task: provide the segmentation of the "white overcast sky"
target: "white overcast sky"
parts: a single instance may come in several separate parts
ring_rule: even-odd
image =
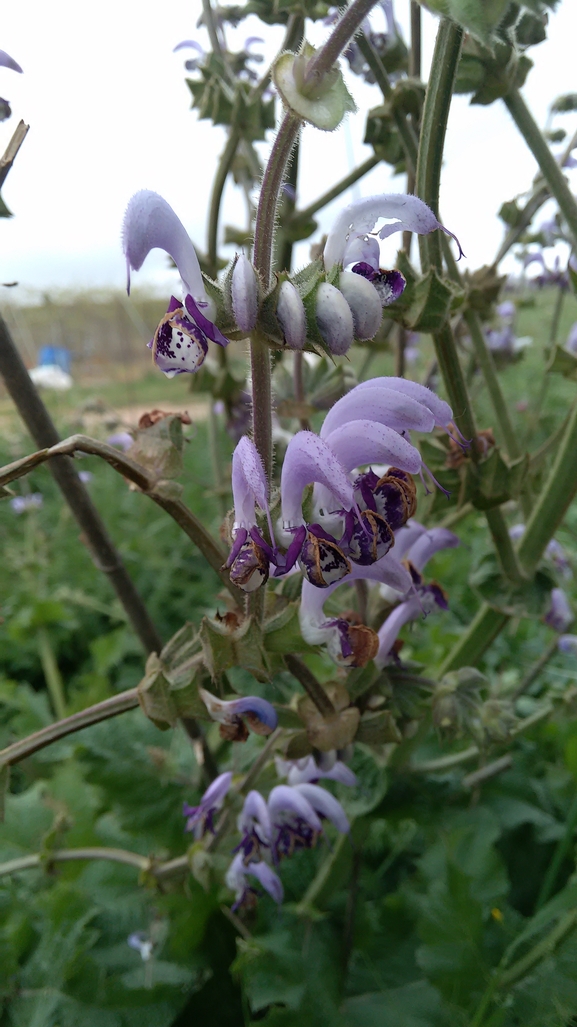
[[[215,161],[225,141],[225,132],[192,113],[183,64],[188,52],[172,53],[174,45],[186,37],[207,44],[205,30],[196,28],[202,0],[165,0],[160,6],[148,0],[101,0],[95,5],[73,0],[21,0],[4,5],[0,45],[24,67],[23,76],[0,67],[0,95],[12,101],[13,118],[0,125],[0,150],[4,149],[20,117],[32,126],[2,193],[15,217],[0,220],[0,281],[20,281],[10,298],[30,296],[34,291],[121,286],[125,278],[119,239],[124,208],[131,195],[140,188],[156,189],[171,203],[198,244],[205,248],[206,215]],[[500,102],[488,107],[469,107],[468,97],[456,97],[451,114],[441,200],[443,220],[461,239],[470,267],[490,262],[503,234],[497,215],[501,202],[529,187],[537,167]],[[380,103],[380,92],[349,75],[348,84],[362,112],[332,135],[305,128],[298,190],[302,206],[310,202],[372,152],[362,143],[365,109]],[[564,0],[550,20],[548,41],[530,50],[535,63],[524,92],[537,119],[543,124],[550,101],[561,92],[577,91],[575,49],[577,6],[573,0]],[[168,285],[174,273],[166,272],[166,259],[158,251],[150,256],[134,284],[145,286]],[[390,191],[403,192],[403,177],[392,178],[382,164],[361,183],[359,195]],[[231,185],[226,190],[222,223],[244,225],[245,211],[240,193]],[[259,22],[251,16],[230,38],[238,49],[248,35],[265,35]],[[436,23],[433,17],[423,12],[425,65],[430,59]],[[327,209],[320,222],[325,230],[341,205],[354,197],[350,192]],[[283,35],[281,28],[267,30],[267,53],[273,54]],[[396,0],[396,19],[406,27],[409,0]],[[309,39],[319,42],[330,30],[307,24]],[[306,261],[308,243],[298,251],[302,262]],[[391,256],[399,242],[395,237],[389,243]],[[577,191],[577,171],[570,176]]]

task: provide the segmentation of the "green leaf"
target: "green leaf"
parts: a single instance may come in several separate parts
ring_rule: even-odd
[[[571,380],[577,380],[577,356],[568,350],[556,344],[546,370],[551,373],[558,373]],[[573,290],[577,292],[577,274],[569,268]]]
[[[178,719],[176,706],[170,694],[169,683],[164,675],[162,664],[157,655],[153,653],[147,658],[145,675],[138,686],[138,697],[141,708],[147,717],[158,727],[162,730],[175,726]]]
[[[496,556],[492,553],[484,555],[469,577],[470,584],[489,605],[500,612],[514,617],[521,616],[539,619],[544,616],[550,603],[550,593],[556,582],[545,570],[539,569],[532,580],[522,585],[513,585],[502,573]]]
[[[515,461],[507,463],[498,447],[493,447],[486,459],[477,464],[467,460],[463,488],[463,501],[470,500],[477,509],[486,510],[502,504],[518,497],[528,472],[529,458],[527,454]]]
[[[453,1027],[455,1020],[443,1009],[438,991],[425,980],[420,980],[398,987],[361,995],[346,1000],[340,1008],[347,1027]]]
[[[347,113],[356,111],[356,106],[346,87],[340,70],[336,67],[326,74],[321,82],[315,83],[313,88],[304,87],[303,80],[307,65],[316,52],[310,44],[305,43],[302,52],[298,55],[288,52],[281,54],[273,66],[272,74],[273,80],[286,106],[301,118],[323,131],[331,131],[337,128]]]

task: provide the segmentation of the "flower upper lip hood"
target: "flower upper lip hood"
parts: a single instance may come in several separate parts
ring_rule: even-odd
[[[0,65],[8,68],[16,72],[21,73],[24,71],[19,64],[6,52],[0,49]]]
[[[455,235],[442,225],[428,206],[416,196],[404,194],[381,194],[363,198],[349,205],[342,210],[328,235],[324,250],[324,262],[326,270],[330,270],[335,264],[342,264],[348,244],[356,237],[363,236],[372,231],[379,218],[395,218],[395,223],[384,225],[377,234],[383,240],[398,231],[409,231],[419,234],[427,234],[438,229],[456,240],[461,256],[463,251]]]
[[[199,263],[194,246],[184,226],[172,208],[158,193],[148,190],[141,190],[132,197],[128,204],[125,215],[122,234],[123,247],[127,264],[127,290],[130,291],[130,270],[140,270],[149,252],[156,247],[162,249],[170,255],[176,264],[186,293],[190,295],[197,301],[206,302],[206,294]]]

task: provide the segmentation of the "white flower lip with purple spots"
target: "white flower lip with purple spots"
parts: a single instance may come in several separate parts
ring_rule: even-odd
[[[348,248],[354,238],[367,236],[380,218],[395,219],[394,223],[385,225],[376,233],[382,240],[399,231],[409,231],[419,234],[426,234],[439,229],[457,241],[461,256],[463,251],[455,235],[441,224],[427,205],[417,197],[404,194],[381,194],[363,198],[349,205],[342,210],[328,235],[324,250],[324,266],[328,271],[336,264],[342,266]]]
[[[124,220],[122,238],[127,267],[127,289],[129,293],[131,271],[140,269],[151,249],[159,248],[168,253],[176,263],[182,282],[183,302],[172,296],[167,311],[150,344],[155,362],[168,378],[178,374],[196,372],[204,361],[208,348],[208,340],[225,347],[229,341],[202,310],[210,311],[212,305],[207,296],[198,260],[194,246],[182,223],[170,205],[158,194],[149,190],[141,190],[132,197],[128,204]]]

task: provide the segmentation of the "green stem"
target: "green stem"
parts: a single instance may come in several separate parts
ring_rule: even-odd
[[[539,676],[549,662],[558,651],[558,637],[556,634],[547,648],[539,659],[534,663],[512,695],[512,700],[516,700],[520,696],[525,693]]]
[[[440,182],[444,144],[454,82],[460,55],[463,33],[459,27],[447,19],[442,19],[439,25],[423,112],[416,173],[416,193],[438,215]],[[455,339],[451,326],[447,324],[433,336],[438,362],[459,429],[469,439],[475,439],[477,433],[465,379],[459,360]],[[425,272],[433,269],[442,275],[442,253],[440,231],[419,237],[422,267]],[[478,454],[473,443],[472,453],[474,460]]]
[[[291,674],[297,679],[319,711],[325,717],[335,716],[336,710],[325,690],[302,660],[296,656],[287,653],[284,657],[284,661]]]
[[[40,658],[48,690],[55,715],[59,719],[66,718],[66,701],[63,681],[61,676],[48,633],[44,626],[37,629],[37,638]]]
[[[130,689],[54,723],[14,743],[0,751],[0,767],[17,763],[43,748],[73,733],[137,707],[139,702],[137,689]]]
[[[527,580],[522,573],[506,522],[499,506],[486,511],[487,521],[497,553],[500,564],[504,574],[513,584],[526,584]]]
[[[553,953],[564,938],[573,930],[577,923],[577,909],[573,909],[564,916],[547,936],[535,945],[528,953],[501,975],[498,984],[499,988],[508,988],[524,977],[532,970],[534,966]]]
[[[513,88],[504,98],[504,102],[516,125],[536,160],[545,179],[552,195],[556,200],[572,234],[575,244],[577,244],[577,203],[570,189],[562,170],[555,159],[545,139],[519,91]]]
[[[221,517],[224,518],[228,508],[227,497],[225,493],[225,483],[222,471],[222,466],[218,435],[218,421],[217,416],[214,410],[214,403],[211,396],[210,403],[208,421],[208,436],[214,485]]]
[[[131,866],[141,871],[145,871],[151,868],[151,860],[134,852],[122,849],[99,847],[82,847],[84,848],[57,850],[51,851],[47,854],[34,854],[16,858],[7,862],[0,864],[0,877],[5,876],[25,870],[36,868],[58,862],[100,859],[116,862]]]
[[[513,460],[520,458],[522,454],[510,416],[508,407],[501,388],[492,354],[487,345],[479,317],[473,310],[469,309],[465,315],[465,321],[468,327],[473,344],[476,358],[481,369],[497,421],[500,433],[504,442],[509,457]]]
[[[314,214],[348,189],[377,165],[381,162],[379,156],[372,156],[352,171],[335,185],[307,207],[294,213],[293,221],[295,223],[308,221]]]
[[[380,57],[373,47],[371,42],[365,34],[361,32],[356,41],[383,94],[384,100],[390,100],[393,93],[393,87]],[[418,139],[413,127],[401,111],[393,108],[393,116],[405,153],[408,170],[415,172],[417,163]]]
[[[565,514],[577,491],[577,400],[571,412],[563,440],[557,453],[548,478],[539,496],[518,547],[518,558],[521,566],[528,577],[533,575],[546,547],[564,518]]]
[[[537,190],[529,199],[520,213],[518,223],[509,229],[492,265],[496,268],[509,251],[519,240],[531,223],[534,216],[544,204],[550,196],[549,189],[542,184]]]
[[[413,773],[430,773],[441,772],[454,768],[479,756],[481,751],[477,745],[473,745],[459,752],[409,765],[409,770]],[[548,717],[553,712],[553,707],[550,703],[546,703],[532,714],[519,722],[511,731],[511,736],[514,737],[525,732]]]
[[[411,41],[411,45],[409,53],[409,76],[420,80],[421,75],[422,53],[422,38],[421,5],[415,0],[410,0]]]
[[[536,904],[535,911],[539,911],[546,903],[554,891],[561,866],[572,846],[574,833],[577,827],[577,796],[575,796],[572,803],[567,817],[564,834],[559,840],[543,881]]]
[[[321,81],[326,73],[330,71],[352,37],[358,30],[364,19],[376,5],[379,0],[354,0],[343,14],[326,42],[316,53],[308,64],[304,78],[304,85],[309,86]]]
[[[449,672],[464,666],[476,666],[478,662],[492,642],[497,637],[509,620],[509,616],[484,603],[480,608],[467,630],[461,637],[447,657],[439,671],[439,678]]]
[[[212,7],[211,0],[202,0],[203,13],[205,26],[208,32],[212,50],[214,54],[222,57],[222,50],[218,34],[217,26]]]
[[[209,274],[215,279],[218,273],[218,228],[221,204],[224,187],[236,153],[240,139],[240,133],[233,121],[227,141],[217,167],[212,190],[209,215],[208,230],[208,242],[207,259],[209,266]]]

